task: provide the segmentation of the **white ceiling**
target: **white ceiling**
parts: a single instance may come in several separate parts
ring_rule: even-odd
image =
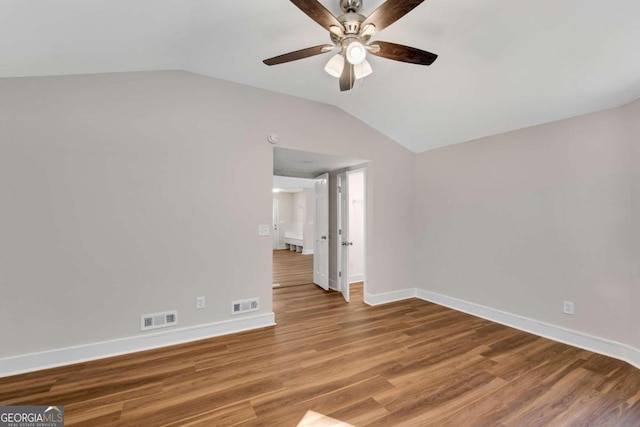
[[[329,41],[326,31],[286,0],[0,0],[0,76],[6,77],[171,69],[182,69],[335,105],[416,152],[622,105],[640,97],[640,0],[455,0],[427,0],[408,15],[373,38],[421,48],[440,55],[431,68],[370,57],[375,72],[350,92],[340,93],[337,81],[322,70],[330,54],[272,67],[264,66],[262,59]],[[384,0],[364,0],[363,14],[370,14]],[[338,0],[321,0],[333,13],[338,14]]]
[[[318,153],[314,153],[277,147],[274,147],[274,175],[312,179],[326,172],[335,171],[356,166],[365,164],[367,160],[352,158],[342,157]]]
[[[278,191],[285,192],[296,192],[303,191],[303,189],[307,188],[311,189],[315,187],[315,180],[311,179],[293,177],[279,176],[273,175],[273,189]]]

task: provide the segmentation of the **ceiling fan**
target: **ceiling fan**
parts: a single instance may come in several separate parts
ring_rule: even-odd
[[[266,65],[276,65],[325,53],[339,49],[339,53],[333,56],[324,69],[331,75],[339,78],[340,90],[345,91],[352,89],[356,80],[367,76],[372,73],[372,69],[366,58],[367,52],[380,57],[415,64],[430,65],[436,60],[437,55],[420,49],[383,41],[374,41],[369,43],[371,36],[397,21],[425,0],[388,0],[367,17],[358,13],[362,5],[362,0],[340,0],[340,6],[343,14],[337,17],[332,14],[317,0],[290,0],[302,11],[328,31],[333,45],[324,44],[280,55],[263,61]]]

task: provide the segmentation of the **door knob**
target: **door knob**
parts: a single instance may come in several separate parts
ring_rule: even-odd
[[[321,238],[321,239],[326,240],[327,238],[327,236],[326,235],[322,235]]]

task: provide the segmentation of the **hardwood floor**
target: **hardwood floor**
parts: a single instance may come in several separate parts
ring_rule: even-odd
[[[327,293],[313,285],[274,289],[274,307],[278,326],[161,349],[7,378],[0,379],[0,405],[42,404],[65,405],[66,426],[296,426],[309,410],[358,426],[640,426],[640,370],[622,362],[541,338],[416,299],[373,307],[362,304],[361,286],[353,286],[354,302],[346,304],[339,293]]]
[[[287,250],[273,250],[273,283],[283,287],[294,286],[313,283],[313,255],[305,255]]]

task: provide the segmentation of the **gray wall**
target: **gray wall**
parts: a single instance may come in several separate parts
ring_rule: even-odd
[[[415,155],[337,108],[184,72],[145,72],[83,76],[0,79],[0,324],[0,357],[15,355],[139,335],[139,314],[178,308],[181,328],[231,319],[230,301],[257,296],[261,301],[261,313],[271,313],[271,238],[257,236],[257,225],[271,223],[272,146],[265,140],[269,130],[280,133],[280,147],[372,160],[367,165],[367,292],[376,294],[418,287],[640,347],[639,237],[640,101],[625,107]],[[565,298],[576,302],[576,315],[563,316],[560,305]],[[206,295],[208,309],[195,311],[195,296]]]
[[[36,78],[0,79],[0,325],[1,357],[139,335],[139,314],[178,309],[181,328],[231,319],[231,300],[259,296],[262,314],[271,312],[271,238],[257,236],[258,224],[271,224],[273,149],[266,139],[269,130],[280,133],[282,147],[375,160],[368,174],[373,195],[370,200],[369,243],[370,264],[368,291],[377,293],[412,287],[410,254],[397,251],[390,257],[383,250],[392,238],[409,239],[413,221],[413,154],[337,108],[184,72],[172,71]],[[207,309],[195,311],[195,296],[207,296]],[[392,208],[397,205],[411,207],[400,211]]]
[[[638,235],[638,146],[640,101],[630,106],[503,134],[424,153],[417,156],[416,171],[416,280],[421,288],[541,321],[629,344],[639,345],[637,328],[639,324]],[[562,300],[575,301],[575,315],[567,316],[562,313]]]

